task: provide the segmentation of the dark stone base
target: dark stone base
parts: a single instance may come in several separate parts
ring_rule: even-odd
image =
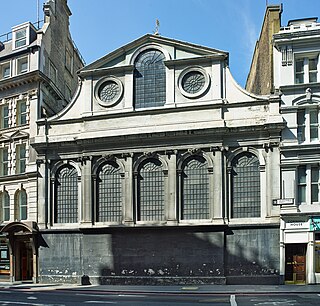
[[[226,279],[226,284],[231,285],[244,285],[242,284],[251,285],[279,285],[281,284],[281,280],[279,275],[268,275],[258,276],[255,275],[251,276],[227,276]]]
[[[195,285],[208,284],[223,285],[227,283],[225,277],[142,277],[136,276],[132,277],[124,276],[115,276],[111,277],[98,277],[98,283],[102,285]],[[92,279],[92,282],[95,283],[95,280]]]

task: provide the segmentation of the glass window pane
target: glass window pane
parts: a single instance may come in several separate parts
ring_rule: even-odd
[[[298,186],[298,202],[301,203],[305,203],[306,201],[306,186]]]
[[[181,218],[186,220],[195,219],[209,219],[209,179],[208,175],[207,162],[203,157],[199,156],[195,156],[190,159],[185,163],[181,177],[182,183],[182,208],[181,210],[182,214]]]
[[[258,158],[254,155],[250,153],[243,153],[238,156],[233,162],[232,167],[232,210],[231,214],[233,218],[241,218],[260,217],[261,206],[260,193],[260,166]]]
[[[164,220],[164,176],[163,169],[162,165],[160,161],[156,159],[150,159],[143,163],[139,171],[138,180],[138,204],[137,219],[140,221],[159,221]]]
[[[134,98],[135,108],[155,107],[164,105],[166,98],[166,74],[164,62],[165,58],[163,53],[157,50],[151,50],[147,50],[141,53],[136,60],[135,64],[134,79]]]
[[[306,167],[304,166],[302,166],[298,168],[298,183],[301,184],[307,183],[306,182]]]
[[[55,187],[55,217],[54,221],[57,223],[74,223],[78,222],[78,177],[76,169],[70,166],[59,169],[61,170],[56,174]]]
[[[98,201],[97,217],[96,215],[97,221],[103,222],[121,222],[122,218],[122,192],[121,183],[120,168],[117,164],[113,163],[108,163],[103,166],[100,171],[98,177],[98,185],[97,183],[98,191]]]
[[[318,202],[318,197],[319,191],[318,184],[312,184],[311,189],[311,199],[312,203],[317,202]]]

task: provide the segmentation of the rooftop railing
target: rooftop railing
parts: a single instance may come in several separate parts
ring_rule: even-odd
[[[313,30],[320,29],[320,23],[311,23],[305,24],[301,23],[303,24],[294,24],[289,26],[283,27],[280,28],[280,31],[283,32],[303,31],[309,30]]]

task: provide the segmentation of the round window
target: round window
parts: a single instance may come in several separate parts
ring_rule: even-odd
[[[180,90],[183,95],[189,98],[193,98],[198,97],[204,93],[207,89],[209,85],[209,77],[205,71],[205,70],[200,67],[191,67],[186,69],[181,73],[179,77],[178,84]]]
[[[120,99],[122,95],[123,91],[123,87],[121,81],[118,79],[114,77],[109,77],[99,81],[96,87],[95,95],[101,105],[106,106],[112,106],[117,103]]]

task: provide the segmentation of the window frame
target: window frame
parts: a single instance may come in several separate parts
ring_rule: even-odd
[[[19,126],[25,125],[28,124],[28,104],[26,99],[21,99],[23,100],[18,100],[16,104],[16,125]],[[23,103],[25,106],[25,111],[22,112],[21,109]]]
[[[74,224],[78,224],[80,220],[80,202],[81,196],[79,183],[80,179],[78,170],[76,166],[70,163],[64,163],[59,165],[53,170],[52,189],[53,196],[51,204],[52,210],[52,220],[51,218],[52,225],[57,226],[65,224],[71,225]],[[59,200],[60,195],[59,186],[61,186],[61,181],[59,181],[60,177],[59,176],[64,169],[67,169],[73,172],[72,175],[73,176],[72,181],[67,182],[70,187],[74,188],[73,192],[69,192],[69,195],[72,196],[72,201],[71,205],[67,206]],[[72,214],[59,216],[59,210],[64,209],[71,208]],[[67,193],[63,189],[64,197]],[[69,197],[68,200],[70,204],[71,197]],[[61,204],[65,205],[61,207],[58,206]],[[59,222],[63,220],[65,222]],[[69,221],[67,220],[69,217]]]
[[[1,129],[5,129],[10,127],[10,106],[8,102],[5,103],[0,105],[0,127]]]
[[[0,148],[0,176],[5,176],[9,175],[10,155],[9,157],[9,148],[8,146],[4,146]],[[5,161],[4,156],[5,154],[7,157],[7,159]],[[6,152],[6,154],[3,153]],[[6,171],[4,170],[5,168],[6,170]]]
[[[315,205],[320,204],[320,164],[305,164],[303,165],[299,165],[296,170],[296,196],[298,205]],[[301,172],[305,171],[304,180],[301,180]],[[317,198],[318,199],[314,200],[314,189],[317,193]],[[301,197],[301,190],[304,190],[304,195],[303,200]],[[315,177],[314,173],[317,172]]]
[[[16,59],[16,74],[19,75],[26,73],[29,71],[29,58],[28,56],[24,56]],[[22,68],[24,64],[26,64],[26,68],[22,69]]]
[[[27,160],[27,147],[26,143],[19,143],[15,145],[16,149],[16,174],[22,174],[26,172]],[[23,156],[22,154],[21,156],[21,152],[24,152]]]
[[[22,189],[17,191],[16,193],[15,200],[15,220],[28,220],[28,199],[26,190],[22,188]]]
[[[295,53],[294,66],[294,84],[302,84],[315,83],[320,82],[320,78],[319,74],[320,70],[320,66],[319,53],[313,53],[301,54],[297,53],[296,55]],[[311,70],[310,65],[310,64],[314,59],[316,62],[316,68]],[[311,81],[311,74],[315,74],[316,76],[316,81]],[[296,71],[299,66],[298,63],[302,63],[301,70]]]
[[[8,62],[4,62],[0,64],[0,80],[4,80],[10,78],[12,76],[11,61],[6,61]],[[6,75],[4,74],[5,70],[8,66],[9,70],[9,75]]]
[[[14,50],[17,49],[24,47],[28,45],[28,32],[29,27],[27,26],[23,26],[25,27],[18,28],[13,31],[13,48]],[[21,32],[24,31],[24,35],[20,37],[17,38],[18,34],[19,33]],[[19,44],[20,42],[24,42],[23,44]]]
[[[9,193],[5,190],[0,194],[0,200],[1,216],[1,221],[5,222],[9,222],[10,220],[10,197]]]
[[[234,155],[230,163],[230,168],[228,169],[229,173],[230,198],[229,213],[231,219],[239,219],[262,218],[262,202],[261,165],[258,154],[254,152],[248,151],[242,151]],[[247,176],[248,177],[244,176],[245,179],[249,179],[239,183],[238,189],[241,190],[240,196],[244,192],[244,188],[245,182],[248,186],[252,187],[253,185],[248,183],[252,183],[252,178],[259,178],[259,183],[254,191],[247,190],[246,193],[250,193],[255,195],[257,203],[249,205],[246,201],[247,205],[245,207],[247,210],[247,215],[245,215],[241,212],[235,214],[235,187],[236,189],[235,183],[235,179],[236,175],[235,168],[236,165],[243,156],[249,156],[256,159],[253,161],[258,163],[257,168],[257,172],[255,176],[251,175]],[[250,215],[252,212],[252,208],[256,209],[255,214]],[[243,208],[243,204],[239,206],[236,206],[236,208]],[[241,201],[242,204],[245,203],[242,199]],[[243,216],[240,215],[243,214]]]
[[[297,129],[297,135],[296,133],[298,143],[310,143],[319,142],[320,138],[320,108],[318,104],[312,103],[314,104],[304,104],[298,107],[296,115]],[[312,115],[316,112],[316,116]],[[317,119],[312,121],[312,118]],[[312,136],[316,134],[316,137]]]

